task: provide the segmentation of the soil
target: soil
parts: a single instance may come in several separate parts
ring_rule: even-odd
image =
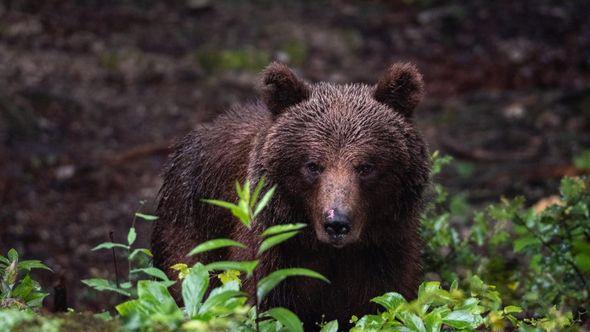
[[[151,213],[160,183],[159,175],[171,141],[185,134],[197,123],[209,120],[235,103],[255,100],[259,70],[272,60],[284,61],[310,80],[374,82],[387,63],[410,60],[419,66],[427,84],[427,97],[416,113],[416,121],[423,130],[432,149],[455,156],[457,163],[440,180],[455,192],[467,192],[475,205],[503,196],[526,195],[532,203],[553,193],[562,175],[584,172],[572,166],[572,159],[590,146],[590,1],[447,1],[425,0],[355,2],[351,1],[235,1],[179,0],[173,1],[123,0],[8,0],[0,2],[0,253],[14,246],[24,257],[43,260],[57,272],[38,274],[46,287],[64,277],[70,308],[100,310],[121,299],[101,297],[83,287],[79,279],[114,275],[110,253],[89,250],[113,233],[116,241],[124,241],[135,210]],[[140,245],[148,245],[150,224],[138,223]]]

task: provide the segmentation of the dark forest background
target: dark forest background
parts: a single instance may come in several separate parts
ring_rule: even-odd
[[[139,0],[1,0],[0,5],[0,253],[14,246],[23,256],[42,260],[58,272],[40,275],[45,286],[64,278],[71,307],[95,309],[104,307],[106,299],[81,286],[79,279],[112,275],[111,255],[89,249],[108,238],[109,231],[122,242],[135,211],[152,212],[160,182],[159,175],[172,141],[186,134],[197,123],[210,120],[236,103],[255,100],[259,71],[272,60],[284,61],[310,81],[375,82],[381,71],[394,61],[414,61],[425,75],[427,97],[415,114],[431,148],[455,157],[456,163],[441,181],[455,193],[462,193],[475,205],[523,194],[533,203],[555,192],[561,176],[584,173],[578,166],[590,145],[590,1],[441,1],[429,0],[385,1],[226,1],[190,0],[161,1]],[[149,236],[149,225],[140,224],[140,237],[145,245]]]

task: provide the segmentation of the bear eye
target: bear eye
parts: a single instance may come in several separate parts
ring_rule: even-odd
[[[323,172],[323,168],[319,165],[317,163],[311,162],[309,162],[305,164],[305,168],[310,175],[314,176],[314,177],[319,175]]]
[[[366,177],[374,173],[375,169],[375,168],[373,165],[369,164],[362,164],[358,166],[357,165],[356,170],[357,172],[360,176],[365,177]]]

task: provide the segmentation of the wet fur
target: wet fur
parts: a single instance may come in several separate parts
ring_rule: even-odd
[[[318,191],[305,184],[298,169],[311,154],[345,163],[353,161],[360,156],[372,156],[383,169],[378,178],[368,183],[361,183],[358,205],[364,213],[363,231],[358,242],[340,249],[318,241],[313,227],[307,227],[303,233],[264,254],[261,260],[257,278],[277,269],[288,267],[306,267],[320,272],[330,280],[331,284],[305,278],[294,278],[283,283],[269,294],[262,307],[284,306],[297,313],[309,328],[324,318],[347,322],[352,314],[359,315],[376,311],[369,299],[389,291],[397,291],[409,298],[414,297],[420,276],[420,254],[422,243],[419,234],[419,217],[423,204],[423,193],[429,178],[428,154],[425,144],[413,124],[410,113],[422,94],[421,78],[413,66],[403,69],[391,67],[376,87],[361,84],[335,85],[327,83],[309,84],[299,81],[285,66],[271,65],[265,73],[263,102],[233,108],[210,124],[201,126],[178,143],[166,169],[157,212],[160,218],[155,225],[152,242],[155,265],[174,275],[167,267],[179,262],[230,260],[249,260],[254,258],[255,250],[220,250],[192,259],[185,257],[186,253],[199,243],[213,238],[230,237],[256,248],[260,241],[258,234],[268,226],[284,223],[313,222],[314,212],[310,201],[319,200]],[[269,185],[278,185],[275,197],[258,218],[252,230],[247,229],[237,222],[228,211],[202,203],[201,197],[235,201],[235,180],[257,182],[261,176],[266,176]],[[410,90],[396,87],[394,83],[401,75],[403,84],[415,84]],[[255,284],[249,279],[244,281],[244,288],[253,295]],[[395,91],[402,91],[401,100],[395,100]]]

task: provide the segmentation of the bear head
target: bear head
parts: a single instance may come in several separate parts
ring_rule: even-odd
[[[402,236],[403,232],[394,231],[403,227],[416,226],[421,205],[423,192],[429,178],[429,161],[426,147],[412,120],[413,111],[424,95],[422,76],[412,64],[399,63],[390,65],[376,85],[352,84],[309,83],[300,79],[285,65],[273,62],[263,73],[262,86],[263,100],[271,114],[272,123],[258,139],[258,147],[254,157],[258,173],[277,186],[281,201],[304,220],[290,220],[290,222],[306,222],[312,226],[316,243],[325,243],[337,248],[356,244],[382,241],[393,232],[384,230],[385,226]]]

